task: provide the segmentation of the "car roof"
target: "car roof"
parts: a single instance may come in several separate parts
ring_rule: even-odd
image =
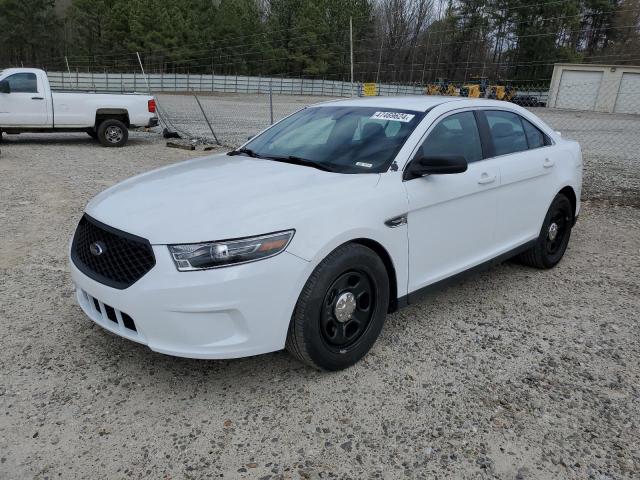
[[[438,105],[445,103],[466,100],[467,98],[463,97],[441,96],[418,95],[412,96],[379,96],[355,98],[336,100],[321,103],[313,106],[354,106],[384,108],[389,108],[418,111],[424,112]]]
[[[446,104],[448,109],[492,107],[504,110],[510,110],[521,114],[527,111],[523,108],[510,102],[493,99],[445,96],[435,95],[417,95],[413,96],[383,96],[367,97],[333,100],[312,105],[312,107],[335,106],[368,107],[408,110],[419,112],[425,112],[429,111],[435,107]]]

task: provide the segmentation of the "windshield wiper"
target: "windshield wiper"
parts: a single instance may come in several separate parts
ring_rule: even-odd
[[[227,153],[228,156],[232,156],[239,155],[243,154],[253,158],[262,158],[252,150],[247,148],[239,148],[241,149],[234,150]]]
[[[336,170],[326,165],[321,163],[315,162],[311,160],[296,156],[291,155],[289,156],[266,156],[262,158],[276,161],[293,164],[295,165],[306,166],[329,172],[336,172]]]

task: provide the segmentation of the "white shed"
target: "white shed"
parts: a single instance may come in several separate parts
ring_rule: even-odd
[[[640,66],[579,64],[555,64],[549,94],[548,106],[555,108],[596,111],[614,113],[640,114]]]

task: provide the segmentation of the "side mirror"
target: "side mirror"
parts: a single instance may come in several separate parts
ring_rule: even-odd
[[[3,81],[0,81],[0,93],[4,93],[8,94],[11,93],[11,90],[9,82],[5,80],[1,80]]]
[[[427,157],[416,156],[409,166],[405,174],[406,179],[410,179],[433,174],[453,174],[465,172],[467,170],[468,164],[464,156],[458,155],[440,155]]]

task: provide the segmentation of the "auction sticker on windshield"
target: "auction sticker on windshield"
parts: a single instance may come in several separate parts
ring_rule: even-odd
[[[392,120],[402,122],[410,122],[416,115],[397,112],[376,112],[369,118],[373,119],[386,120]]]

